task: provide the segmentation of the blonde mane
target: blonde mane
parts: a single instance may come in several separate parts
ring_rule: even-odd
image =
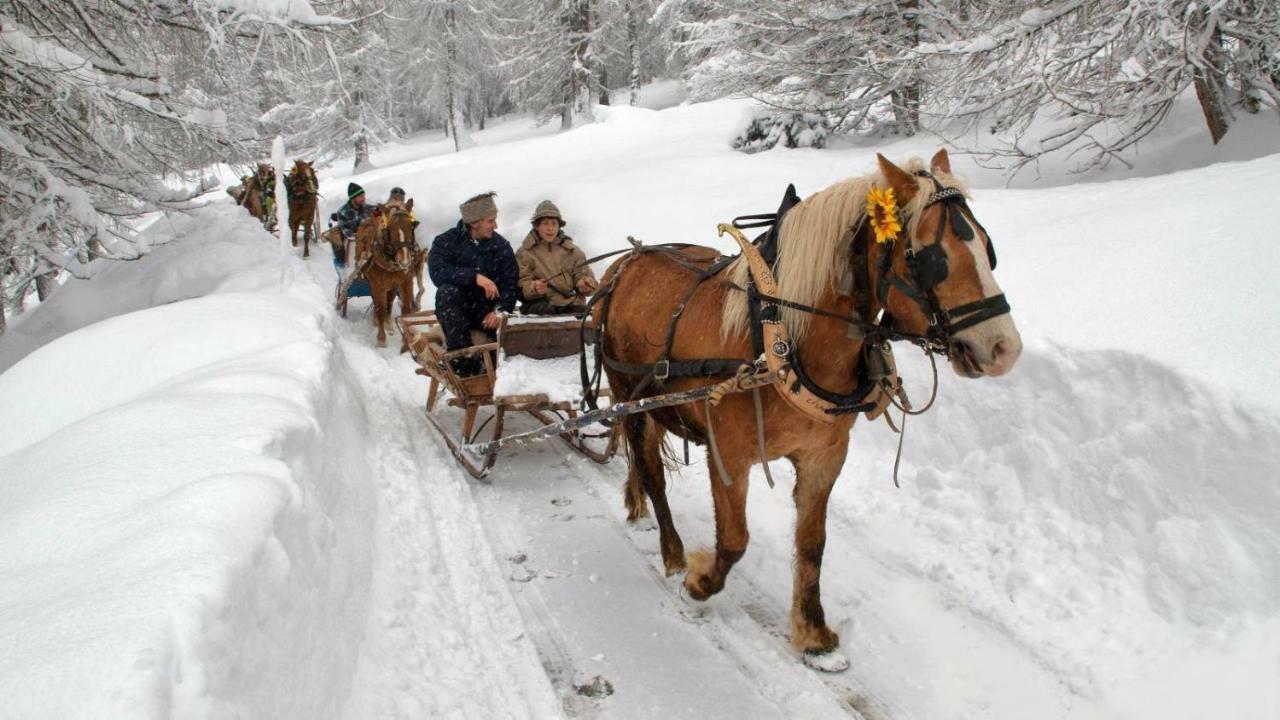
[[[783,218],[778,254],[773,268],[781,298],[814,307],[823,295],[833,290],[848,264],[853,240],[852,231],[861,224],[866,215],[866,198],[871,188],[884,188],[888,186],[880,173],[876,172],[838,182],[810,196],[790,209]],[[731,291],[724,308],[721,332],[725,338],[746,337],[748,316],[745,294]],[[914,238],[920,213],[933,190],[931,184],[927,183],[902,210],[907,219],[906,235]],[[793,342],[804,338],[811,314],[783,307],[781,316]],[[747,263],[741,257],[729,267],[730,280],[744,288],[748,278]],[[967,194],[967,190],[951,175],[935,172],[934,176],[947,187],[957,187]],[[914,156],[902,167],[908,174],[926,168],[925,162]]]

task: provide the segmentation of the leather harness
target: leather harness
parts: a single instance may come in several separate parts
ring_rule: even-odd
[[[881,413],[898,386],[889,341],[908,341],[931,353],[944,354],[955,333],[1011,311],[1003,294],[948,309],[941,306],[934,289],[947,278],[948,266],[942,243],[944,227],[949,221],[955,235],[970,243],[975,237],[962,210],[987,235],[966,204],[961,190],[945,187],[923,169],[914,174],[933,183],[935,189],[921,210],[943,202],[946,214],[936,229],[934,243],[917,251],[908,237],[904,249],[909,277],[899,276],[891,267],[895,240],[887,242],[880,253],[873,286],[869,258],[869,234],[862,225],[848,229],[853,235],[851,292],[856,312],[848,316],[780,298],[772,269],[777,267],[782,216],[800,200],[790,185],[777,214],[744,216],[719,229],[734,236],[750,269],[745,289],[723,278],[720,283],[746,294],[754,360],[738,358],[671,359],[677,325],[689,300],[701,284],[722,272],[740,256],[719,257],[709,262],[688,256],[685,243],[645,246],[631,238],[632,248],[592,258],[588,263],[627,252],[608,283],[588,301],[582,327],[585,342],[587,316],[600,303],[600,339],[607,324],[614,286],[631,261],[645,253],[662,252],[696,276],[671,315],[660,359],[653,363],[628,363],[604,355],[601,341],[594,344],[594,368],[589,372],[584,351],[580,364],[584,408],[595,409],[603,365],[616,372],[642,378],[628,398],[634,400],[656,383],[660,385],[672,378],[725,377],[748,371],[775,373],[774,387],[787,402],[810,418],[828,424],[837,416],[864,412],[873,417]],[[858,363],[856,388],[850,393],[836,393],[820,386],[809,376],[781,318],[782,307],[839,320],[847,324],[849,337],[863,342],[864,361]],[[930,324],[924,335],[894,330],[892,318],[885,313],[890,290],[895,288],[918,306]],[[767,226],[771,228],[752,245],[738,229]],[[883,309],[876,321],[870,323],[872,291]],[[989,236],[986,251],[992,268],[997,260]]]

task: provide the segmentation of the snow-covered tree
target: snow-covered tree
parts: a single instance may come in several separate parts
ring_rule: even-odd
[[[954,22],[945,4],[931,0],[810,0],[782,4],[767,0],[689,0],[676,9],[694,64],[688,73],[694,96],[711,97],[738,95],[751,97],[786,114],[821,114],[836,131],[862,130],[880,121],[877,114],[892,113],[894,130],[908,136],[920,130],[920,108],[928,82],[924,58],[915,51],[921,43],[954,37]]]
[[[261,15],[228,0],[113,2],[0,0],[0,268],[4,269],[0,295],[20,306],[29,287],[51,289],[51,275],[73,262],[97,256],[132,257],[139,251],[128,219],[145,212],[181,208],[199,185],[201,167],[214,159],[236,154],[225,111],[196,86],[185,84],[171,71],[193,51],[210,63],[271,31],[300,23],[329,24],[334,20],[315,15],[304,1],[290,15]]]
[[[274,104],[260,119],[266,137],[282,134],[288,147],[323,161],[344,154],[354,154],[354,171],[359,172],[372,167],[369,158],[371,149],[399,135],[396,118],[388,109],[395,107],[392,97],[397,87],[394,77],[396,65],[388,40],[393,25],[402,21],[390,15],[390,7],[379,0],[334,0],[335,11],[353,20],[345,26],[311,42],[291,48],[292,63],[280,71],[288,78]]]
[[[609,90],[624,87],[628,88],[632,105],[638,101],[640,85],[665,72],[667,49],[664,42],[663,29],[655,20],[656,9],[653,0],[595,0],[593,15],[594,30],[592,43],[597,84],[600,88],[600,104],[610,104]]]
[[[1081,167],[1093,167],[1117,158],[1161,125],[1181,95],[1192,90],[1199,101],[1212,142],[1216,143],[1228,132],[1237,106],[1254,113],[1262,107],[1279,109],[1276,50],[1280,45],[1277,3],[1230,0],[1209,4],[1193,0],[1060,0],[1029,9],[995,2],[971,3],[971,30],[963,40],[921,47],[921,52],[947,71],[935,76],[939,115],[1013,137],[990,155],[1016,170],[1052,152],[1069,151],[1081,158]]]
[[[510,68],[512,87],[516,101],[521,107],[544,119],[560,117],[562,130],[572,127],[575,113],[586,112],[600,87],[594,68],[595,58],[592,0],[514,0],[504,6],[498,20],[497,48],[504,54],[506,66]]]

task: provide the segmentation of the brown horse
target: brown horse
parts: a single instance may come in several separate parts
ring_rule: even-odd
[[[251,216],[259,220],[268,231],[273,230],[275,225],[274,200],[274,171],[269,164],[259,163],[252,175],[244,176],[238,193],[228,189],[228,193],[235,197],[238,205],[244,206]]]
[[[416,249],[415,259],[411,267],[411,272],[417,288],[414,294],[412,305],[414,311],[420,310],[421,304],[421,299],[425,291],[424,271],[428,255],[428,248]],[[401,206],[401,201],[397,198],[393,198],[383,205],[389,209]],[[417,224],[410,210],[410,216],[416,228]]]
[[[293,247],[298,247],[298,228],[303,227],[303,258],[309,257],[309,245],[316,233],[316,221],[318,202],[318,183],[313,164],[299,159],[295,163],[286,181],[286,189],[288,198],[289,222]]]
[[[398,295],[402,314],[413,309],[413,269],[418,253],[414,236],[415,224],[412,217],[413,199],[404,205],[380,206],[358,228],[356,236],[356,255],[359,269],[369,284],[375,312],[374,321],[378,328],[377,343],[379,347],[386,347],[386,321],[390,318],[392,304]]]
[[[800,376],[832,397],[851,397],[868,356],[862,347],[880,326],[870,322],[885,309],[891,318],[879,338],[916,338],[922,346],[947,355],[957,373],[970,378],[1009,372],[1021,350],[1021,341],[992,272],[994,252],[951,177],[948,156],[940,150],[928,170],[916,159],[904,170],[879,156],[879,172],[839,182],[792,207],[780,222],[780,244],[774,265],[780,302],[764,322],[780,320],[791,340],[763,350],[794,359],[796,384],[763,389],[759,416],[752,393],[729,394],[716,406],[699,402],[627,417],[623,423],[630,458],[626,497],[630,520],[647,515],[646,494],[660,530],[661,552],[668,575],[686,570],[685,585],[691,597],[702,601],[721,590],[732,566],[743,556],[748,544],[746,513],[749,470],[764,457],[787,459],[795,468],[794,500],[796,508],[791,640],[808,665],[825,670],[843,670],[849,663],[838,650],[839,636],[826,624],[819,587],[828,497],[845,461],[856,411],[850,406],[814,417],[783,395],[799,393]],[[742,257],[711,275],[718,253],[708,248],[687,248],[680,254],[653,251],[629,254],[610,267],[603,280],[612,298],[593,307],[592,322],[601,335],[609,383],[615,398],[636,398],[708,385],[724,377],[681,376],[673,368],[682,359],[726,358],[747,361],[763,355],[754,342],[746,294],[749,268]],[[716,522],[715,549],[686,555],[667,502],[662,451],[666,432],[715,447],[707,452]],[[906,237],[886,245],[876,241],[875,226],[892,233],[887,220],[898,219]],[[891,188],[902,213],[867,208],[887,188]],[[672,317],[678,317],[666,359],[662,356]],[[757,434],[757,416],[763,421],[763,441]]]

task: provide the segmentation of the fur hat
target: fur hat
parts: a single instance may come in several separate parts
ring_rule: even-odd
[[[551,200],[544,200],[538,204],[531,219],[532,224],[537,225],[539,221],[545,218],[553,218],[559,221],[560,226],[563,227],[568,224],[563,218],[557,206]]]
[[[352,200],[356,197],[365,194],[365,190],[359,185],[353,182],[348,184],[347,193],[348,200]]]
[[[497,216],[497,209],[493,198],[497,193],[492,191],[472,197],[460,205],[462,220],[465,224],[469,225],[488,217]]]

